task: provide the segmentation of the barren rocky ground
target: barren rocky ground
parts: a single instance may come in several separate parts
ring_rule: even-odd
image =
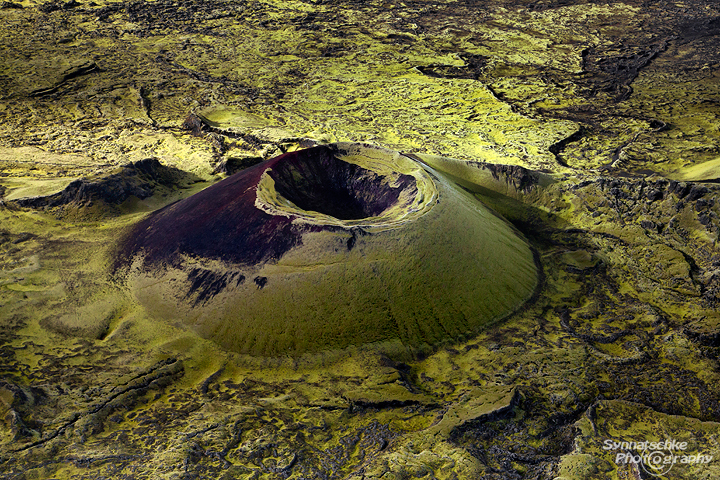
[[[720,5],[709,0],[299,1],[40,1],[0,3],[0,414],[0,478],[17,479],[335,479],[541,479],[718,478],[720,474],[720,274],[718,181],[720,177]],[[123,278],[113,274],[118,239],[151,212],[201,191],[226,176],[288,151],[333,142],[363,142],[406,153],[457,183],[505,219],[530,243],[541,271],[539,291],[518,312],[473,335],[424,352],[390,355],[366,345],[312,356],[268,358],[230,352],[173,321],[156,321],[133,295]],[[677,463],[667,470],[616,461],[617,450],[605,449],[605,441],[666,441],[687,442],[686,454],[713,456],[709,463]]]

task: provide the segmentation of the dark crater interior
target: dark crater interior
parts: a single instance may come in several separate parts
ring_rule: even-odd
[[[411,188],[413,195],[418,190],[413,176],[400,175],[395,187],[388,184],[382,176],[359,166],[339,159],[329,150],[317,150],[318,155],[297,157],[291,160],[274,165],[270,173],[275,183],[275,188],[278,193],[295,204],[299,209],[321,213],[343,220],[352,220],[377,216],[397,203],[402,192]]]

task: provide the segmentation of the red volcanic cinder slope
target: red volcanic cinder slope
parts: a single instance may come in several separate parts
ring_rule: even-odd
[[[271,215],[257,208],[255,204],[257,184],[265,171],[284,161],[297,161],[303,157],[331,155],[325,148],[319,148],[284,154],[237,173],[184,200],[175,203],[155,212],[132,228],[122,246],[121,257],[126,259],[137,253],[143,253],[145,265],[163,262],[173,263],[179,253],[220,259],[239,264],[250,265],[278,258],[301,241],[301,230],[308,229],[308,225],[293,225],[291,217]]]

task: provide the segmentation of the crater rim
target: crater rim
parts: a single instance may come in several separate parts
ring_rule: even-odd
[[[314,209],[302,206],[314,204],[307,198],[298,197],[292,190],[297,185],[287,185],[288,177],[293,178],[289,182],[306,180],[312,182],[318,179],[302,177],[310,174],[306,171],[319,167],[311,163],[317,160],[326,163],[328,159],[307,159],[300,166],[275,163],[263,172],[257,185],[255,206],[267,214],[292,218],[294,223],[336,226],[346,228],[366,228],[379,229],[396,228],[429,212],[437,201],[438,191],[434,181],[421,164],[401,154],[388,156],[386,150],[375,147],[369,152],[360,153],[339,149],[331,153],[329,161],[336,164],[340,170],[345,170],[354,174],[356,178],[340,179],[351,183],[343,185],[309,184],[323,191],[329,201],[334,194],[349,194],[340,201],[356,202],[361,205],[349,205],[369,215],[337,215],[338,208],[327,206]],[[366,199],[361,198],[368,187],[382,190],[380,198],[371,198],[370,203],[363,203]],[[290,176],[284,170],[293,170],[299,177]],[[326,187],[335,188],[335,192],[328,192]],[[357,185],[352,184],[352,180],[357,180]]]

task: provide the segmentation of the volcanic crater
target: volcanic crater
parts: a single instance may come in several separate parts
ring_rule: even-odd
[[[433,170],[398,152],[357,144],[333,144],[288,153],[243,170],[190,197],[152,213],[131,228],[119,246],[115,269],[124,272],[135,295],[154,318],[182,325],[234,352],[263,356],[299,355],[374,343],[395,351],[423,349],[475,333],[479,328],[514,311],[531,296],[537,283],[537,273],[529,245],[502,219],[485,209],[478,201]]]
[[[283,162],[277,162],[268,173],[273,180],[277,193],[303,211],[313,211],[343,220],[354,220],[375,217],[397,203],[401,194],[406,191],[412,196],[417,192],[417,186],[412,175],[399,175],[394,185],[389,184],[384,177],[358,165],[341,160],[322,147],[316,147],[320,149],[312,157],[308,155],[297,155]]]

